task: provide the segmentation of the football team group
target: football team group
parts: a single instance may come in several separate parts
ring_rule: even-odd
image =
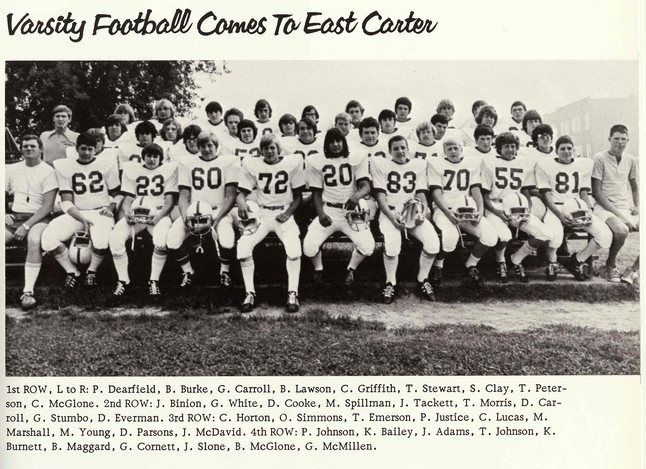
[[[615,262],[629,232],[639,227],[637,158],[624,152],[629,139],[628,129],[620,124],[610,127],[607,148],[590,159],[579,156],[573,139],[564,134],[558,137],[536,110],[527,110],[523,102],[514,102],[507,117],[483,101],[473,103],[473,122],[457,129],[451,125],[455,109],[451,101],[443,98],[430,121],[415,122],[409,116],[413,103],[403,96],[376,118],[364,116],[364,107],[354,99],[322,130],[316,106],[305,106],[300,119],[287,113],[275,121],[268,100],[257,101],[253,119],[246,119],[240,110],[209,102],[204,119],[188,122],[176,115],[173,103],[164,99],[155,103],[153,120],[137,121],[129,104],[119,104],[101,128],[92,128],[79,135],[69,128],[73,112],[62,104],[53,109],[54,130],[23,136],[19,142],[24,161],[6,166],[6,194],[12,198],[5,215],[5,242],[26,242],[25,284],[21,299],[23,310],[37,306],[34,290],[44,252],[54,257],[67,274],[64,289],[97,286],[97,271],[105,256],[111,254],[118,278],[113,295],[126,295],[130,287],[128,242],[143,231],[151,234],[153,246],[149,285],[149,295],[161,295],[159,280],[168,255],[182,267],[181,289],[189,288],[195,275],[190,255],[202,249],[202,237],[212,236],[219,259],[221,287],[231,292],[231,262],[239,261],[245,292],[240,308],[244,313],[253,310],[257,302],[254,280],[254,248],[273,232],[283,244],[286,255],[288,313],[300,310],[298,294],[302,254],[313,263],[313,283],[322,283],[323,265],[321,247],[332,234],[342,232],[353,244],[344,283],[351,287],[360,263],[376,249],[373,229],[382,235],[385,279],[381,300],[388,305],[398,296],[396,272],[403,238],[414,237],[422,244],[416,273],[420,298],[434,301],[434,290],[441,284],[444,261],[456,248],[465,232],[475,241],[463,268],[466,281],[476,286],[483,282],[477,265],[488,249],[494,249],[498,281],[507,283],[510,275],[525,283],[529,281],[522,261],[541,247],[547,256],[546,278],[552,282],[558,275],[557,251],[571,230],[588,232],[588,244],[561,263],[581,282],[592,277],[587,260],[601,248],[609,250],[604,274],[611,283],[622,280]],[[507,245],[519,231],[526,233],[519,248],[507,256]]]

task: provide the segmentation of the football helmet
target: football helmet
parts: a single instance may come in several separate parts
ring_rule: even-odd
[[[212,227],[213,219],[213,212],[212,207],[207,203],[199,200],[192,203],[187,210],[186,221],[186,225],[190,232],[192,234],[196,236],[203,236],[209,233]]]
[[[238,227],[242,235],[251,235],[257,231],[261,223],[261,210],[259,206],[256,202],[251,200],[247,200],[247,204],[248,208],[247,212],[248,216],[246,220],[239,217],[238,223]]]
[[[354,209],[344,209],[344,215],[350,227],[353,231],[362,231],[370,228],[371,213],[366,200],[360,199]]]
[[[575,227],[581,227],[590,225],[592,222],[592,217],[588,205],[582,200],[578,198],[568,198],[561,207],[561,211],[572,218],[574,228]]]
[[[403,204],[397,212],[402,222],[405,226],[405,228],[410,229],[415,228],[417,225],[416,220],[424,220],[425,216],[424,211],[424,206],[421,200],[417,198],[412,198],[403,203]]]
[[[72,237],[68,251],[70,260],[76,265],[84,265],[90,263],[92,255],[92,243],[89,232],[79,231]]]
[[[453,208],[453,212],[456,217],[461,221],[476,221],[478,218],[478,214],[477,205],[475,201],[471,196],[466,195],[461,197],[459,202]]]
[[[529,203],[526,197],[520,193],[510,193],[503,198],[502,204],[504,213],[514,222],[522,223],[528,219],[530,215]]]
[[[138,223],[145,224],[149,223],[156,213],[157,209],[154,200],[147,197],[137,197],[132,203],[130,213],[127,220],[132,223]]]

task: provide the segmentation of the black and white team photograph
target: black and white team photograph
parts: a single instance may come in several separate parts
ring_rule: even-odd
[[[6,61],[5,66],[5,214],[6,374],[10,376],[542,375],[627,375],[639,373],[639,272],[638,65],[636,61],[287,61],[168,60],[164,61]]]

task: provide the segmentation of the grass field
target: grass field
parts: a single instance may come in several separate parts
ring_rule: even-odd
[[[42,315],[19,321],[7,319],[7,376],[194,376],[239,375],[510,375],[637,374],[639,370],[639,332],[600,331],[581,327],[551,326],[521,332],[503,333],[486,326],[439,325],[419,330],[386,330],[383,325],[341,317],[333,320],[321,309],[302,317],[282,316],[278,319],[233,317],[219,320],[202,312],[176,312],[162,317],[89,315],[84,313],[64,312],[58,315]]]

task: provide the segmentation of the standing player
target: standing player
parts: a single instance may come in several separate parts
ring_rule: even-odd
[[[5,196],[12,194],[13,200],[10,211],[5,215],[5,243],[27,241],[27,255],[25,263],[24,279],[25,283],[21,299],[21,306],[25,311],[36,306],[37,302],[34,296],[34,287],[40,271],[42,263],[41,237],[50,219],[50,214],[53,209],[58,186],[58,182],[53,168],[41,160],[42,150],[42,142],[38,136],[29,134],[24,136],[21,141],[21,149],[24,161],[10,165],[5,166]]]
[[[295,155],[282,155],[282,147],[276,135],[270,134],[262,136],[260,143],[261,158],[249,158],[244,160],[238,188],[239,193],[237,197],[239,216],[242,221],[255,217],[259,224],[256,230],[250,234],[243,234],[238,243],[237,251],[246,291],[244,300],[241,306],[242,312],[250,312],[256,305],[256,294],[254,282],[255,267],[253,257],[253,248],[271,232],[275,233],[284,245],[287,257],[286,266],[288,277],[288,295],[286,308],[289,313],[299,311],[298,291],[301,262],[301,247],[298,227],[292,215],[301,202],[301,193],[305,186],[305,182],[302,157]],[[261,213],[253,213],[246,200],[253,192]]]
[[[304,117],[297,124],[297,138],[289,141],[285,149],[289,153],[300,155],[303,161],[306,161],[311,155],[323,153],[322,142],[317,138],[318,128],[314,120],[308,117]]]
[[[591,234],[593,238],[582,251],[572,254],[570,262],[575,277],[579,280],[584,280],[588,277],[586,260],[601,248],[608,249],[612,241],[612,234],[608,226],[592,213],[591,202],[588,195],[591,190],[591,176],[593,163],[590,159],[574,158],[574,147],[572,139],[568,136],[563,136],[556,140],[555,146],[557,158],[542,158],[536,162],[536,173],[537,185],[547,209],[543,221],[554,234],[547,247],[548,263],[546,274],[548,281],[556,280],[557,250],[563,241],[564,228],[580,228]],[[574,204],[578,212],[587,212],[584,223],[574,218],[569,207]]]
[[[347,104],[345,108],[345,112],[350,115],[352,120],[352,124],[354,128],[358,128],[363,118],[365,110],[363,106],[359,102],[355,100],[350,100]]]
[[[468,147],[464,148],[464,157],[475,157],[481,159],[492,152],[492,146],[494,139],[494,131],[490,126],[484,125],[478,125],[474,131],[474,138],[476,145],[475,147]]]
[[[228,140],[226,146],[221,144],[221,152],[237,156],[241,161],[248,156],[255,157],[259,156],[258,142],[257,138],[258,134],[258,129],[252,120],[244,119],[237,124],[237,134],[238,138]]]
[[[434,134],[434,127],[429,121],[422,121],[416,128],[417,142],[410,144],[410,154],[415,158],[429,159],[437,157],[440,150],[440,146],[435,139]]]
[[[510,111],[510,116],[501,123],[502,129],[505,131],[520,131],[522,128],[522,122],[524,115],[527,110],[526,106],[523,102],[519,101],[515,101],[511,106]]]
[[[190,263],[189,255],[183,246],[184,241],[190,234],[186,224],[188,206],[197,201],[201,201],[209,205],[213,211],[212,234],[215,242],[219,243],[220,265],[220,285],[228,289],[232,286],[229,273],[235,242],[233,219],[230,212],[235,203],[237,183],[240,169],[240,158],[231,154],[220,154],[220,146],[216,135],[210,132],[204,132],[199,135],[197,142],[200,153],[200,157],[185,158],[179,169],[178,185],[179,191],[179,199],[178,204],[180,217],[175,220],[168,234],[167,241],[168,249],[174,251],[176,258],[182,269],[183,275],[180,285],[183,288],[190,287],[195,273]]]
[[[542,118],[539,113],[535,110],[530,110],[525,113],[523,117],[522,122],[521,131],[514,133],[518,136],[521,148],[528,147],[535,147],[535,144],[533,143],[532,134],[535,127],[543,123]]]
[[[428,182],[435,208],[433,212],[433,222],[442,234],[441,250],[436,257],[431,273],[430,281],[433,287],[438,287],[441,282],[444,259],[455,250],[462,231],[470,234],[478,240],[465,264],[467,277],[476,285],[482,281],[476,265],[490,247],[494,246],[498,240],[495,230],[490,221],[483,217],[484,207],[481,189],[481,158],[464,158],[461,144],[458,140],[448,137],[443,142],[445,158],[437,158],[429,161]],[[461,212],[463,208],[474,209],[463,218]]]
[[[174,162],[178,164],[182,163],[185,158],[191,158],[199,154],[199,149],[197,145],[197,139],[202,130],[198,125],[192,124],[183,129],[182,139],[170,148],[168,154],[170,162]]]
[[[57,260],[66,272],[65,288],[69,290],[76,287],[79,279],[80,273],[69,257],[67,248],[64,243],[73,237],[77,231],[89,232],[93,244],[91,260],[85,278],[85,285],[93,288],[96,284],[96,272],[108,250],[109,235],[114,225],[114,217],[117,205],[112,198],[118,195],[120,186],[117,167],[113,160],[106,158],[95,158],[96,138],[87,134],[80,134],[77,141],[78,160],[68,159],[57,160],[54,165],[60,186],[61,208],[64,214],[53,220],[44,231],[42,237],[42,247]]]
[[[612,282],[619,282],[621,278],[617,269],[616,262],[617,255],[623,246],[630,231],[639,230],[639,200],[638,171],[637,158],[624,152],[629,139],[628,128],[623,125],[614,125],[610,130],[610,149],[599,153],[594,156],[594,165],[592,173],[592,193],[597,203],[594,210],[595,214],[608,225],[612,232],[613,238],[609,251],[606,266],[606,275],[608,280]]]
[[[529,191],[535,187],[535,161],[530,158],[518,156],[519,140],[512,132],[504,132],[497,136],[495,141],[496,155],[488,155],[484,157],[482,169],[482,187],[486,212],[485,216],[493,225],[498,237],[498,242],[495,247],[496,258],[498,265],[498,275],[501,282],[508,282],[508,277],[505,256],[507,244],[512,238],[510,227],[523,231],[529,235],[529,239],[511,256],[512,265],[521,281],[528,282],[528,278],[522,263],[523,259],[552,239],[553,235],[550,231],[536,216],[531,214],[531,205]],[[503,202],[508,195],[517,204],[514,208],[523,208],[523,219],[517,220],[504,210]]]
[[[122,207],[125,216],[116,224],[109,237],[109,243],[118,277],[118,281],[113,293],[116,297],[124,295],[130,282],[128,270],[128,257],[126,249],[126,241],[145,229],[152,235],[154,249],[151,262],[151,270],[149,284],[149,294],[153,296],[160,295],[159,279],[166,261],[167,253],[166,241],[172,222],[169,215],[176,201],[178,193],[177,183],[178,179],[176,163],[163,163],[164,151],[158,144],[149,144],[142,150],[143,165],[136,162],[126,163],[121,187],[124,197]],[[139,220],[136,213],[131,209],[134,201],[136,206],[150,209],[145,220]]]
[[[437,141],[441,141],[448,129],[449,123],[449,119],[443,114],[437,114],[433,115],[431,119],[431,123],[434,127],[436,131],[435,133],[435,137]]]
[[[314,267],[314,283],[321,283],[323,268],[321,246],[330,235],[339,231],[345,234],[355,245],[347,270],[345,282],[348,287],[354,283],[354,272],[366,256],[372,255],[376,243],[369,228],[369,212],[367,213],[364,225],[366,229],[357,230],[351,227],[346,217],[346,210],[355,210],[360,204],[360,200],[370,194],[370,177],[367,156],[350,155],[346,138],[339,129],[333,128],[326,133],[324,144],[324,155],[316,154],[307,159],[307,180],[312,191],[313,202],[318,216],[310,224],[305,237],[303,247],[304,254],[311,259]]]
[[[409,117],[412,110],[412,103],[410,99],[406,97],[400,97],[395,101],[396,125],[398,129],[398,133],[408,138],[414,133],[415,127],[413,120]]]
[[[350,153],[357,153],[365,155],[369,158],[377,157],[380,158],[385,158],[388,154],[388,146],[386,141],[380,141],[379,138],[380,133],[379,128],[379,124],[377,120],[371,117],[367,117],[360,122],[359,129],[360,142],[353,144],[352,148],[350,148]]]
[[[402,241],[402,233],[416,237],[422,244],[417,277],[419,293],[423,298],[434,302],[433,288],[427,278],[435,257],[439,250],[439,239],[434,229],[425,216],[427,208],[427,161],[420,159],[410,159],[406,139],[400,136],[394,136],[388,142],[390,158],[373,158],[370,163],[370,170],[373,180],[375,197],[381,211],[379,218],[379,226],[384,238],[384,265],[386,276],[386,284],[382,293],[383,303],[390,304],[396,296],[396,274]],[[416,200],[413,205],[418,206],[418,211],[410,225],[402,217],[403,207],[412,200]]]
[[[124,164],[129,161],[142,162],[141,152],[145,146],[154,142],[158,135],[156,125],[149,121],[143,121],[138,124],[135,129],[135,134],[136,140],[125,142],[119,146],[119,169],[122,170]]]
[[[256,102],[254,109],[254,114],[257,120],[256,123],[258,127],[260,135],[263,135],[267,133],[278,133],[279,131],[276,127],[272,122],[271,119],[273,111],[271,106],[268,101],[264,99],[261,99]]]
[[[396,120],[396,116],[395,112],[389,109],[385,109],[380,112],[378,116],[378,120],[380,124],[381,133],[390,136],[396,133],[399,134],[401,133],[395,124]]]

